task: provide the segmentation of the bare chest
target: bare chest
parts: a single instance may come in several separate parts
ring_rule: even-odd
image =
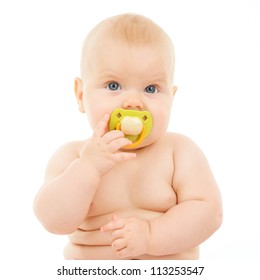
[[[119,164],[112,169],[102,180],[97,191],[90,209],[89,210],[89,216],[95,216],[118,211],[123,211],[129,209],[141,209],[159,212],[165,212],[170,208],[176,204],[176,196],[172,186],[172,180],[174,169],[172,156],[166,153],[164,154],[153,154],[153,158],[147,154],[139,154],[136,159]]]

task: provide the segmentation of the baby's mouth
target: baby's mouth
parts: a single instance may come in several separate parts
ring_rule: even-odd
[[[133,142],[132,144],[124,147],[126,149],[137,148],[150,133],[152,128],[152,118],[151,114],[147,111],[127,110],[120,108],[116,108],[112,113],[109,122],[109,130],[120,130],[124,133],[126,138],[127,138]]]

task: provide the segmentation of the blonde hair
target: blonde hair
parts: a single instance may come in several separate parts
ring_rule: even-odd
[[[171,40],[165,31],[158,25],[148,18],[141,15],[128,13],[115,16],[108,18],[102,21],[93,28],[87,36],[83,44],[82,50],[81,63],[81,75],[84,71],[84,66],[86,57],[87,57],[90,46],[95,43],[95,38],[100,40],[100,33],[104,36],[111,36],[114,40],[118,40],[120,42],[124,42],[130,45],[135,46],[150,44],[155,44],[159,42],[164,41],[170,48],[171,58],[174,66],[174,49]]]

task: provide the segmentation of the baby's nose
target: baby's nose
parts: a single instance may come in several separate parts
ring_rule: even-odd
[[[142,102],[140,98],[136,95],[130,95],[132,96],[128,96],[124,101],[122,105],[123,108],[126,109],[135,109],[140,110],[144,108],[142,107],[144,107]]]

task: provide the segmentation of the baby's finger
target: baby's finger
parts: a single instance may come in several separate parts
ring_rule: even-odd
[[[106,130],[109,118],[110,118],[109,114],[105,114],[98,123],[95,129],[94,130],[93,136],[96,137],[102,137],[106,132]]]
[[[119,258],[125,258],[132,257],[134,256],[131,256],[128,248],[126,247],[120,250],[118,250],[117,249],[116,254]]]
[[[133,144],[131,143],[133,142],[128,139],[124,137],[122,138],[120,138],[116,139],[108,144],[109,151],[113,153],[117,151],[118,151],[126,146]]]
[[[116,251],[122,250],[122,249],[126,248],[127,244],[125,240],[123,239],[118,239],[114,241],[111,246],[112,246],[112,248]]]
[[[113,157],[116,162],[118,162],[130,160],[136,158],[136,154],[131,152],[119,152],[114,154],[113,153]]]
[[[125,220],[123,219],[116,219],[112,218],[114,219],[103,226],[101,227],[101,231],[104,232],[114,230],[120,229],[124,227],[125,225]]]
[[[121,131],[117,130],[113,130],[108,132],[103,136],[103,140],[104,140],[106,144],[108,144],[115,140],[120,138],[124,138],[124,133]]]

